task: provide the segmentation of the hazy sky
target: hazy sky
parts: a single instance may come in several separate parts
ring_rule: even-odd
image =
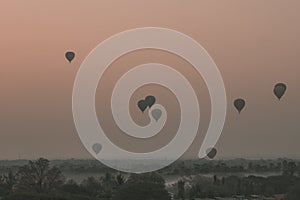
[[[300,96],[299,92],[300,80],[300,23],[300,0],[262,0],[192,1],[171,0],[167,1],[147,1],[135,0],[109,1],[50,0],[44,1],[32,1],[2,0],[0,8],[0,92],[0,159],[27,158],[45,157],[50,158],[91,157],[80,141],[74,126],[71,107],[73,82],[82,61],[95,46],[109,36],[128,29],[147,26],[154,26],[175,29],[192,37],[205,47],[218,66],[225,84],[228,102],[227,117],[222,135],[217,145],[219,158],[230,157],[300,157],[300,122]],[[128,58],[121,58],[112,65],[111,77],[117,77],[120,72],[116,67],[139,63],[150,58],[174,65],[188,75],[193,76],[193,72],[179,68],[186,65],[170,54],[157,51],[131,53]],[[208,101],[208,94],[200,77],[199,86],[200,90],[198,97],[203,100],[201,104],[204,112],[203,124],[208,123],[209,117]],[[273,85],[278,82],[285,82],[288,86],[287,93],[280,102],[272,95]],[[239,116],[232,106],[232,100],[240,96],[247,100],[246,108]],[[64,54],[69,48],[77,52],[75,60],[70,64],[64,59]],[[186,155],[193,155],[200,147],[196,141]],[[102,80],[107,84],[99,85],[99,89],[109,90],[113,82]],[[101,100],[101,92],[97,91],[98,104],[106,100]],[[144,95],[143,91],[138,92],[132,101]],[[137,107],[132,106],[132,111],[138,118]],[[97,106],[99,112],[106,107]],[[157,92],[168,91],[153,88]],[[176,122],[170,128],[176,128]],[[172,105],[177,105],[175,100]],[[111,138],[117,137],[116,133]]]

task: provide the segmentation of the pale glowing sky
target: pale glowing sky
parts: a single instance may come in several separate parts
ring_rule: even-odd
[[[35,0],[20,1],[16,0],[2,0],[0,6],[0,113],[0,159],[33,158],[43,156],[49,158],[86,158],[91,157],[81,143],[75,129],[72,116],[72,87],[77,71],[86,55],[99,43],[111,35],[128,29],[147,26],[154,26],[175,29],[192,37],[205,47],[218,66],[224,80],[228,101],[227,117],[222,135],[217,145],[219,158],[236,157],[299,157],[300,147],[299,142],[300,96],[299,92],[300,80],[300,23],[300,0],[254,0],[200,1],[196,0],[190,1],[173,0],[165,1],[149,1],[133,0],[111,1],[47,0],[43,1]],[[131,63],[139,63],[142,58],[147,59],[152,58],[176,65],[175,59],[170,55],[157,56],[155,52],[136,52],[139,56],[130,55],[116,62],[115,66]],[[287,93],[280,102],[272,95],[273,85],[278,82],[285,82],[288,86]],[[232,106],[232,100],[241,96],[248,102],[245,109],[240,116]],[[64,52],[70,49],[77,52],[75,60],[70,64],[64,59]],[[193,155],[199,148],[197,141],[185,155]],[[204,91],[199,94],[203,100],[204,107],[208,102],[208,93]],[[207,108],[203,108],[205,113],[210,113]],[[103,88],[109,89],[109,82]],[[192,71],[186,71],[187,74],[193,75]],[[119,73],[112,70],[113,75]],[[97,105],[100,111],[102,105]],[[205,124],[209,119],[203,119]]]

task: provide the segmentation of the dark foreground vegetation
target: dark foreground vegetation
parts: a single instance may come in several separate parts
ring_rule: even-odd
[[[2,174],[0,177],[0,199],[5,200],[158,200],[216,198],[231,197],[231,199],[257,199],[262,198],[275,199],[300,200],[300,164],[291,160],[253,161],[249,161],[243,160],[238,162],[228,161],[208,161],[199,163],[198,161],[180,161],[156,173],[139,174],[124,174],[114,171],[92,162],[92,164],[87,161],[83,164],[75,164],[71,162],[63,162],[53,161],[53,163],[43,158],[33,161],[27,161],[21,164],[9,166],[3,160],[1,170]],[[70,178],[66,178],[65,173],[70,173],[70,171],[79,173],[88,171],[103,172],[101,177],[88,176],[79,182]],[[177,175],[179,178],[172,182],[166,182],[163,177]],[[249,173],[260,173],[262,172],[275,173],[275,175],[267,176],[262,176],[252,175]]]

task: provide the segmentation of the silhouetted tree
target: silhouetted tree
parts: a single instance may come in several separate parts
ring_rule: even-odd
[[[89,177],[85,179],[81,182],[81,187],[86,191],[87,191],[89,196],[94,197],[95,197],[99,194],[100,194],[101,187],[101,183],[96,178],[92,177]]]
[[[293,176],[295,172],[297,167],[295,162],[294,161],[290,161],[289,163],[288,161],[288,174],[291,176]]]
[[[132,174],[124,184],[122,185],[113,198],[113,200],[170,200],[170,196],[165,188],[165,183],[163,178],[157,174],[155,173],[147,173],[145,174]]]
[[[8,195],[12,193],[13,189],[17,182],[17,180],[15,174],[11,171],[9,171],[8,174],[2,175],[0,178],[0,193],[5,196],[6,195]]]
[[[88,190],[84,187],[79,186],[74,180],[71,179],[69,180],[62,186],[61,190],[65,193],[76,194],[74,195],[78,194],[83,195],[88,195],[89,197],[89,193]]]
[[[284,175],[288,175],[288,163],[285,159],[282,163],[282,174]]]
[[[58,168],[54,167],[50,168],[49,164],[49,160],[42,158],[39,159],[35,161],[29,161],[29,164],[24,166],[20,167],[17,173],[17,180],[18,178],[17,188],[18,190],[22,190],[27,192],[30,191],[39,193],[48,192],[56,189],[64,183],[65,179],[61,172]]]
[[[214,185],[218,185],[219,180],[218,179],[217,175],[214,175],[213,178],[213,183]]]
[[[183,180],[179,180],[177,184],[178,190],[178,197],[179,199],[183,199],[184,200],[185,198],[185,182]]]
[[[297,167],[296,163],[293,161],[289,161],[289,162],[285,160],[284,159],[282,166],[282,174],[285,175],[289,176],[293,176],[296,171]]]
[[[118,174],[116,177],[116,182],[118,186],[120,186],[124,184],[125,180],[124,176],[122,174]]]
[[[110,198],[113,196],[113,192],[114,193],[117,186],[117,184],[114,177],[111,173],[106,173],[105,176],[100,178],[100,181],[103,189],[102,194],[103,197]]]
[[[221,180],[223,181],[221,181],[223,186],[225,185],[225,176],[224,178],[223,176]]]
[[[299,200],[300,198],[300,181],[299,183],[292,187],[292,189],[288,192],[287,197],[286,199],[289,200]]]

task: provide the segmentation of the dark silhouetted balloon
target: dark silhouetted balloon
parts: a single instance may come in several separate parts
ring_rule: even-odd
[[[207,157],[211,159],[212,159],[216,156],[217,152],[217,149],[215,148],[208,148],[206,151]]]
[[[150,109],[153,104],[154,106],[155,101],[155,97],[153,96],[147,96],[145,99],[146,102],[149,107]]]
[[[238,110],[239,114],[245,106],[245,100],[240,98],[238,100],[237,98],[234,102],[234,104],[235,108]]]
[[[75,53],[70,51],[69,51],[65,53],[65,56],[67,60],[71,63],[71,62],[74,58],[75,57]]]
[[[141,111],[144,112],[145,110],[148,106],[147,102],[145,100],[141,100],[139,101],[138,102],[138,106]]]
[[[274,90],[273,91],[276,97],[280,100],[284,94],[287,88],[286,84],[282,83],[278,83],[274,86]]]

